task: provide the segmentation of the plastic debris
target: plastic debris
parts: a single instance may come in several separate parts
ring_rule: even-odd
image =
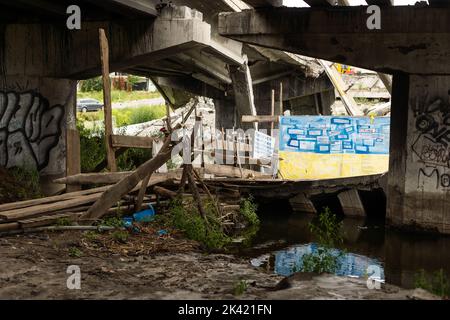
[[[122,220],[125,228],[132,228],[133,226],[133,217],[124,217]]]
[[[163,236],[168,235],[168,234],[167,230],[160,230],[157,232],[159,236]]]

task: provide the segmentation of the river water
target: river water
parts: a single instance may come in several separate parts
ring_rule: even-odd
[[[343,220],[344,243],[335,250],[345,250],[337,274],[344,276],[362,277],[370,275],[388,283],[407,288],[414,288],[419,273],[422,269],[430,277],[438,271],[442,269],[446,275],[450,277],[450,237],[412,234],[397,231],[385,228],[383,220],[369,220],[349,218]],[[300,213],[294,213],[287,215],[264,214],[261,218],[261,227],[258,233],[252,241],[251,248],[241,249],[240,254],[248,258],[253,266],[266,268],[268,271],[287,276],[300,269],[303,254],[313,252],[317,249],[314,237],[309,230],[309,224],[314,216]]]

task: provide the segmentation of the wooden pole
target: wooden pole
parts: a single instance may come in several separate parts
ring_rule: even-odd
[[[166,103],[166,114],[167,128],[170,133],[172,132],[171,119],[170,111],[170,107],[168,103]]]
[[[75,85],[71,91],[69,102],[69,106],[66,118],[66,149],[67,153],[66,162],[66,176],[70,176],[81,173],[80,146],[80,138],[79,133],[77,129],[76,122],[77,115],[76,106],[77,105],[76,101],[77,97],[76,92],[76,88]],[[81,186],[66,185],[66,192],[72,192],[81,190]]]
[[[208,226],[208,222],[206,213],[203,207],[201,198],[195,180],[193,172],[193,166],[191,165],[186,165],[187,173],[187,179],[192,193],[195,201],[196,201],[199,212],[202,217],[205,221]]]
[[[283,114],[283,84],[284,83],[280,82],[280,89],[279,106],[279,115],[282,116]]]
[[[271,116],[273,117],[275,114],[275,90],[272,90],[271,93]],[[271,125],[271,136],[275,135],[274,134],[274,123],[272,120]]]
[[[109,50],[108,41],[104,29],[99,29],[100,54],[102,69],[103,88],[104,108],[105,136],[107,167],[109,171],[113,172],[117,171],[117,167],[116,163],[115,154],[111,141],[111,137],[113,129],[112,120],[111,92],[111,86],[109,74]]]

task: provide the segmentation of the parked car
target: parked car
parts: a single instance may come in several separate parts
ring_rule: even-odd
[[[97,100],[93,99],[79,99],[77,103],[77,111],[79,112],[98,111],[99,111],[103,109],[103,104]]]

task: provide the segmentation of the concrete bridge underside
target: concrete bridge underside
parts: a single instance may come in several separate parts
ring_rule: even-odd
[[[282,50],[365,68],[394,75],[392,100],[390,166],[388,188],[388,220],[391,225],[416,227],[450,234],[450,63],[450,8],[426,6],[422,7],[386,7],[381,10],[381,30],[370,30],[365,26],[368,17],[365,7],[341,7],[308,9],[283,8],[220,14],[219,31],[221,35],[246,43]]]

